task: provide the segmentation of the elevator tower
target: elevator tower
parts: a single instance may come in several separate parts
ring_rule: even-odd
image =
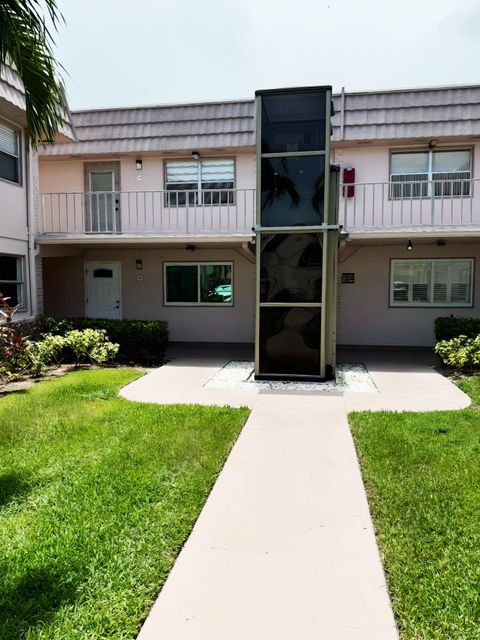
[[[332,91],[330,86],[256,91],[256,142],[257,198],[255,236],[256,242],[256,308],[255,375],[256,379],[293,379],[322,380],[333,376],[335,371],[337,254],[339,237],[338,214],[338,168],[330,166],[330,149],[332,102]]]

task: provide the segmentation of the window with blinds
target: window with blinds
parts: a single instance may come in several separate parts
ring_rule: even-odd
[[[230,159],[209,159],[196,161],[175,161],[167,162],[165,168],[165,190],[171,193],[166,194],[166,206],[185,206],[187,202],[190,205],[211,205],[234,204],[234,186],[235,182],[234,171],[234,161]]]
[[[471,150],[432,150],[417,152],[397,152],[391,154],[390,189],[390,198],[395,199],[403,199],[432,197],[464,197],[470,195],[471,165]]]
[[[4,124],[0,123],[0,178],[19,184],[20,180],[19,135],[18,131]]]
[[[439,306],[462,307],[472,306],[473,272],[473,259],[424,259],[420,260],[392,260],[391,269],[390,306]]]

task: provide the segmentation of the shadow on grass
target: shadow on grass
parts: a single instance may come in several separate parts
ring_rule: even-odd
[[[10,472],[0,476],[0,508],[8,504],[13,499],[16,497],[22,496],[29,492],[30,486],[21,475],[14,472]]]
[[[47,569],[35,569],[21,577],[14,587],[10,589],[6,588],[0,590],[0,637],[11,640],[20,640],[25,638],[32,627],[36,625],[42,626],[48,623],[60,607],[75,600],[76,588],[73,584],[65,584],[60,573]]]

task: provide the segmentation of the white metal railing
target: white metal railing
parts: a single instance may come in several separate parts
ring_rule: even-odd
[[[428,228],[435,227],[480,227],[480,188],[479,179],[422,180],[419,176],[419,180],[398,181],[361,183],[340,185],[339,221],[347,231],[376,230],[399,230],[420,227]]]
[[[167,235],[217,234],[224,235],[250,233],[255,223],[255,189],[209,189],[198,191],[122,191],[51,193],[41,193],[41,235],[92,235],[96,234]]]

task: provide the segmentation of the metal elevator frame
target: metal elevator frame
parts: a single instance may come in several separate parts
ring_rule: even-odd
[[[332,98],[332,88],[328,86],[318,86],[257,91],[255,112],[256,126],[256,223],[255,228],[256,262],[255,333],[255,377],[261,379],[322,379],[335,376],[336,354],[337,265],[339,236],[338,207],[339,168],[330,165]],[[325,173],[323,211],[324,215],[322,225],[265,227],[261,227],[261,207],[262,191],[261,178],[262,158],[308,157],[308,156],[324,157],[324,169]],[[322,245],[322,297],[320,302],[260,302],[261,238],[262,234],[311,234],[323,236]],[[264,307],[305,308],[311,307],[320,309],[320,342],[319,347],[320,365],[318,375],[264,373],[260,372],[260,311]],[[314,93],[312,92],[325,92],[325,146],[324,150],[262,153],[262,97],[270,95]]]

